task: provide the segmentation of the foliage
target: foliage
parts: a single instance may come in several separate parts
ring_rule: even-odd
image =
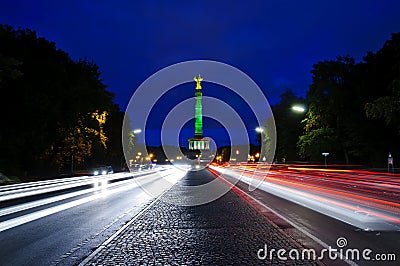
[[[11,80],[16,79],[22,75],[22,73],[18,68],[21,64],[21,62],[20,62],[14,58],[10,57],[8,57],[0,53],[0,88],[9,80]]]
[[[292,110],[293,105],[304,105],[304,99],[298,97],[294,94],[292,90],[286,88],[286,91],[280,96],[280,100],[279,104],[272,106],[276,127],[276,136],[277,142],[275,156],[276,160],[284,162],[298,160],[299,158],[297,149],[296,144],[302,131],[301,120],[304,115],[303,113],[297,113]]]
[[[322,160],[321,152],[330,152],[330,156],[333,160],[346,163],[357,162],[374,165],[383,165],[388,152],[396,150],[399,131],[394,132],[393,127],[400,129],[400,82],[400,34],[393,34],[391,39],[376,53],[369,52],[362,62],[356,63],[351,56],[340,56],[333,60],[327,60],[315,64],[312,71],[312,83],[307,94],[306,101],[309,107],[306,117],[303,121],[304,127],[303,135],[299,139],[298,145],[301,155],[311,160]]]
[[[107,152],[107,142],[112,142],[109,136],[117,136],[112,132],[121,130],[107,127],[106,116],[118,117],[114,114],[120,113],[118,106],[113,103],[113,94],[107,91],[98,66],[92,61],[86,59],[72,60],[66,52],[56,48],[56,44],[38,36],[34,31],[27,29],[15,29],[6,25],[0,25],[0,87],[2,94],[0,106],[3,117],[3,125],[0,135],[0,169],[6,173],[23,175],[44,174],[44,169],[51,170],[48,174],[53,174],[58,170],[71,167],[72,162],[83,167],[87,164],[96,163],[96,160],[104,160]],[[122,153],[120,148],[117,153]],[[118,123],[122,125],[122,119]]]
[[[350,111],[355,103],[354,100],[356,92],[354,88],[355,64],[354,60],[351,56],[339,57],[335,60],[329,60],[317,63],[311,72],[313,81],[307,94],[307,100],[309,104],[308,112],[306,117],[303,121],[305,130],[305,134],[299,139],[298,145],[302,156],[316,160],[317,158],[321,157],[321,152],[330,152],[342,149],[344,153],[346,161],[348,162],[348,155],[347,150],[352,148],[352,143],[347,141],[348,136],[347,132],[352,130],[352,123],[346,119]],[[309,144],[311,140],[317,142],[315,147]]]
[[[104,148],[107,148],[107,144],[106,143],[108,139],[106,136],[105,136],[103,127],[106,122],[106,118],[108,114],[107,111],[103,111],[100,115],[97,109],[94,113],[93,112],[91,116],[92,120],[93,118],[97,120],[99,124],[99,130],[97,130],[90,128],[86,128],[86,130],[92,133],[96,136],[99,136],[100,141]]]
[[[385,93],[373,101],[366,103],[365,108],[367,117],[374,119],[383,119],[388,124],[400,126],[400,45],[400,33],[392,35],[392,39],[387,41],[384,45],[382,49],[375,54],[369,53],[365,60],[367,61],[370,78],[374,78],[373,86]]]
[[[331,151],[333,146],[337,142],[335,132],[332,128],[326,127],[322,127],[307,131],[304,135],[300,136],[299,141],[300,145],[299,146],[299,153],[304,157],[312,159],[316,159],[321,156],[322,152]]]

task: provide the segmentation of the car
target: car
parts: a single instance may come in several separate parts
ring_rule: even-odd
[[[110,166],[99,166],[95,168],[94,168],[92,172],[94,176],[95,175],[105,175],[114,173],[113,168]]]
[[[140,165],[140,168],[144,170],[151,169],[152,165],[150,164],[142,164],[144,165]]]
[[[130,169],[132,171],[136,171],[140,170],[140,165],[138,164],[130,164],[129,170]]]

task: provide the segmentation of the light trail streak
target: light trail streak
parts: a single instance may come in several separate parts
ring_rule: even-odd
[[[273,178],[268,178],[268,182],[273,182],[277,184],[286,185],[300,189],[304,189],[311,192],[316,192],[323,193],[327,196],[334,194],[336,198],[341,198],[339,199],[347,200],[351,199],[356,202],[360,204],[365,204],[369,203],[373,206],[377,208],[383,208],[391,212],[391,207],[396,208],[398,214],[399,210],[400,204],[398,203],[388,201],[364,196],[348,192],[341,191],[329,189],[324,187],[320,187],[313,185],[284,180],[275,177]]]
[[[30,182],[25,184],[11,185],[13,187],[5,186],[2,192],[0,192],[0,202],[24,197],[33,196],[45,193],[53,192],[82,186],[90,185],[96,182],[96,181],[100,182],[104,179],[111,181],[123,178],[130,177],[134,177],[138,175],[141,175],[147,172],[155,172],[150,170],[145,172],[129,173],[118,173],[107,175],[87,176],[68,178],[57,180],[40,181],[36,182]]]
[[[1,216],[10,214],[36,207],[42,206],[46,204],[54,203],[66,199],[71,199],[74,197],[81,195],[88,194],[88,195],[82,198],[59,204],[55,206],[47,208],[0,222],[0,232],[4,231],[29,222],[42,218],[46,216],[60,212],[98,199],[103,198],[112,194],[119,193],[135,188],[140,187],[144,190],[143,185],[155,183],[153,182],[159,178],[168,179],[170,186],[171,186],[179,180],[175,178],[169,178],[169,175],[176,174],[176,170],[172,169],[168,169],[161,172],[150,173],[146,175],[133,179],[126,180],[109,184],[104,177],[96,181],[97,184],[101,184],[94,187],[95,188],[88,189],[73,193],[68,193],[64,195],[49,198],[6,208],[1,210]],[[160,192],[163,192],[166,188],[160,188]],[[148,197],[150,197],[147,193],[142,193]],[[89,194],[92,192],[96,194]]]
[[[316,173],[312,173],[302,174],[283,171],[275,172],[273,170],[267,173],[269,180],[273,174],[279,176],[279,180],[286,180],[298,182],[312,184],[318,187],[329,187],[338,191],[351,192],[355,195],[357,194],[361,195],[368,194],[370,198],[373,194],[383,200],[389,200],[395,202],[400,203],[400,198],[398,193],[400,192],[400,184],[398,180],[394,180],[386,177],[381,178],[368,176],[368,180],[362,179],[362,177],[347,175],[323,175]],[[254,174],[265,174],[265,172],[259,171],[255,171]]]
[[[321,169],[329,171],[321,171],[317,168],[301,167],[288,167],[272,168],[268,171],[262,169],[264,167],[240,165],[227,168],[224,173],[229,175],[249,184],[254,183],[252,180],[257,179],[261,182],[258,188],[306,207],[313,209],[322,213],[356,226],[365,230],[400,230],[400,198],[398,193],[400,192],[400,181],[391,175],[376,173],[372,176],[369,171],[330,169]],[[222,171],[221,167],[218,171]]]

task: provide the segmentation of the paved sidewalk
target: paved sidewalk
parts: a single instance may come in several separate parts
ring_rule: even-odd
[[[160,200],[148,208],[128,226],[89,258],[86,265],[261,265],[265,264],[286,265],[317,265],[311,261],[278,260],[276,253],[272,260],[266,259],[261,261],[257,256],[257,251],[264,248],[267,243],[268,250],[275,249],[299,249],[299,245],[285,235],[281,231],[271,224],[234,192],[230,191],[227,194],[215,201],[208,204],[191,207],[178,206],[166,203],[166,201]],[[190,185],[209,182],[214,178],[207,170],[196,172],[191,172],[161,197],[170,198],[186,200],[187,194],[179,184]]]

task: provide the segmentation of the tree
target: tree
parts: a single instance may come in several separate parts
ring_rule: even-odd
[[[294,112],[291,107],[298,104],[304,104],[304,99],[295,95],[292,90],[286,88],[285,92],[281,94],[279,104],[272,106],[272,110],[274,115],[276,127],[277,139],[277,143],[275,155],[276,160],[284,162],[298,160],[299,158],[297,146],[297,143],[302,132],[302,126],[301,121],[304,114]]]
[[[333,129],[328,127],[323,127],[304,132],[306,133],[299,137],[299,154],[307,158],[314,160],[318,160],[321,156],[322,152],[331,151],[333,146],[337,143],[337,140]]]
[[[369,134],[374,126],[366,117],[363,110],[366,101],[372,97],[371,92],[365,88],[363,63],[355,63],[353,58],[349,56],[340,56],[333,60],[329,60],[320,62],[314,65],[312,72],[313,76],[313,81],[307,94],[308,111],[306,117],[303,122],[305,126],[303,135],[298,144],[303,156],[313,160],[322,160],[321,152],[329,152],[332,159],[339,162],[343,162],[347,163],[354,162],[360,163],[368,160],[370,152],[370,142],[375,138]],[[319,147],[310,147],[310,140],[317,141]]]
[[[371,97],[365,103],[365,115],[376,125],[373,130],[374,140],[371,145],[374,164],[378,164],[382,166],[386,164],[386,158],[389,152],[395,157],[400,155],[398,148],[400,145],[400,62],[400,33],[394,33],[389,40],[386,41],[382,48],[375,53],[369,52],[364,59],[365,62],[363,66],[364,70],[365,90],[371,91]]]
[[[389,125],[394,125],[400,128],[400,50],[400,33],[392,34],[392,39],[387,41],[381,49],[376,54],[370,53],[364,58],[368,66],[369,74],[373,77],[374,81],[373,86],[377,89],[384,92],[384,94],[370,102],[366,103],[365,108],[367,117],[374,119],[382,119]]]
[[[108,112],[104,111],[100,114],[98,110],[97,110],[91,114],[87,114],[87,115],[78,120],[78,124],[73,128],[65,128],[66,132],[66,136],[57,150],[55,161],[59,168],[63,168],[67,165],[71,166],[71,172],[74,168],[84,165],[86,159],[92,155],[92,148],[94,143],[99,143],[101,148],[107,149],[108,138],[105,133],[103,128],[107,119]],[[98,121],[98,126],[89,127],[90,123],[84,121],[89,119]],[[48,154],[52,152],[47,152]]]
[[[0,53],[0,88],[2,88],[6,84],[8,80],[13,80],[18,78],[22,76],[22,72],[17,68],[21,65],[21,62],[20,62],[14,58],[10,57],[8,57]]]
[[[383,47],[376,53],[369,52],[361,62],[357,63],[349,56],[339,57],[335,60],[327,60],[315,64],[312,71],[312,83],[307,93],[306,101],[308,105],[308,111],[304,122],[304,131],[298,143],[302,155],[307,158],[315,160],[322,160],[321,152],[330,152],[330,157],[337,161],[362,163],[382,166],[389,151],[393,151],[398,144],[400,124],[399,116],[400,112],[400,34],[393,34],[392,39],[387,41]]]
[[[108,164],[112,165],[114,169],[118,170],[121,169],[126,169],[125,159],[123,151],[122,140],[122,131],[123,121],[125,113],[120,111],[116,105],[113,110],[111,110],[108,116],[107,122],[104,126],[104,130],[108,138],[106,154],[106,158],[108,159]]]
[[[351,111],[354,107],[355,92],[352,88],[353,82],[353,75],[355,71],[355,63],[353,58],[349,56],[342,57],[340,56],[335,60],[329,60],[320,62],[314,65],[312,72],[312,83],[307,93],[308,111],[307,115],[303,122],[305,125],[305,133],[299,140],[298,145],[302,155],[313,160],[318,160],[321,156],[321,152],[329,152],[334,155],[337,159],[343,158],[348,164],[349,160],[349,149],[352,149],[353,143],[348,138],[349,132],[353,130],[353,124],[348,118]],[[312,146],[312,142],[318,143],[318,146]],[[342,151],[343,157],[339,156]]]
[[[3,92],[0,105],[0,111],[3,116],[3,126],[0,132],[0,171],[12,175],[53,174],[58,168],[67,167],[66,159],[60,160],[60,155],[71,158],[66,151],[74,154],[76,160],[84,165],[84,158],[90,156],[98,158],[107,152],[104,146],[112,128],[105,129],[104,122],[99,128],[99,122],[90,116],[98,110],[114,113],[120,110],[113,102],[114,95],[107,91],[107,86],[103,83],[99,68],[94,62],[86,59],[72,60],[66,52],[56,48],[56,44],[38,36],[30,29],[15,29],[6,25],[0,25],[0,87]],[[97,138],[93,138],[93,130],[90,135],[89,129],[95,129],[99,133]],[[87,163],[92,163],[96,160],[91,160]]]

